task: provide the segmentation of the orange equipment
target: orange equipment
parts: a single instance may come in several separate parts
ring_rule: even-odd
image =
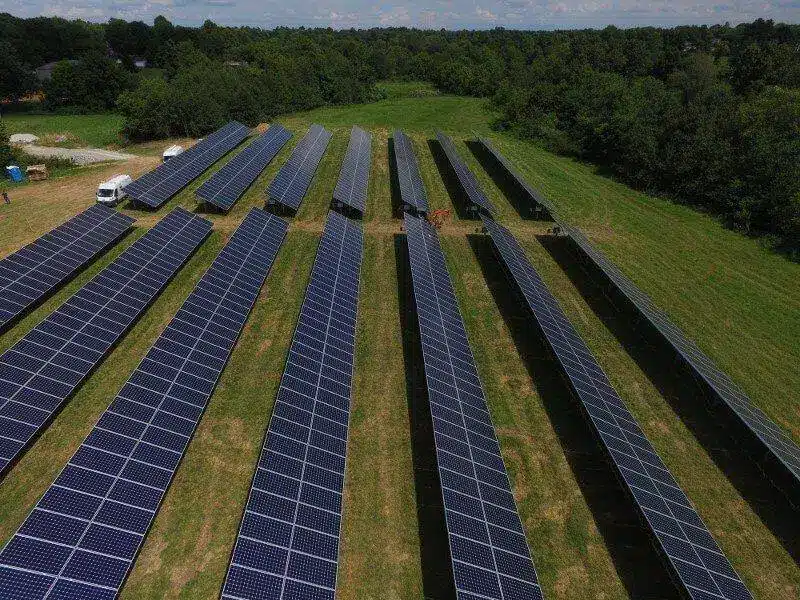
[[[432,224],[436,229],[440,229],[445,222],[450,216],[451,213],[450,210],[440,209],[428,213],[427,218],[428,222]]]

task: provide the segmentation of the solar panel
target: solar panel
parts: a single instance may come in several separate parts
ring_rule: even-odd
[[[132,226],[134,219],[97,203],[21,249],[0,261],[0,329],[6,328],[25,312],[32,308],[60,286],[68,281],[82,268],[107,248],[117,242]]]
[[[752,403],[748,396],[699,349],[653,302],[600,251],[591,244],[581,231],[576,228],[560,223],[561,228],[571,237],[579,248],[608,278],[639,312],[663,337],[701,380],[705,382],[712,394],[726,405],[731,413],[752,435],[765,455],[772,458],[774,463],[781,466],[787,480],[796,492],[800,487],[800,449],[789,436],[762,411]],[[754,458],[757,462],[762,458],[760,454]]]
[[[366,203],[371,161],[371,135],[357,126],[353,126],[346,154],[340,172],[339,178],[333,196],[335,200],[364,213]]]
[[[154,208],[159,207],[201,174],[214,163],[244,140],[249,135],[249,129],[240,123],[233,121],[206,137],[184,152],[170,159],[126,186],[123,190],[136,201]]]
[[[294,149],[288,161],[283,166],[268,188],[269,202],[274,203],[280,203],[296,211],[299,207],[308,189],[321,159],[331,138],[331,134],[320,125],[311,125],[308,132]]]
[[[335,212],[329,212],[274,407],[222,592],[222,598],[229,600],[333,600],[335,596],[340,527],[352,380],[359,279],[363,240],[362,231],[357,223]]]
[[[273,124],[259,137],[227,163],[198,189],[196,193],[197,197],[226,211],[233,206],[272,160],[291,137],[291,133],[279,124]]]
[[[463,190],[476,210],[482,209],[490,214],[495,213],[495,208],[485,195],[473,173],[469,169],[460,156],[451,138],[441,132],[437,132],[436,136],[450,164],[454,171]]]
[[[114,345],[133,324],[210,232],[212,223],[177,207],[7,351],[0,356],[0,474],[5,473],[38,434],[46,428],[53,416]]]
[[[423,219],[406,214],[405,220],[412,278],[434,434],[438,467],[456,591],[459,600],[495,599],[500,600],[541,600],[542,594],[516,505],[455,295],[435,229]]]
[[[399,130],[395,130],[393,134],[395,160],[402,203],[413,208],[418,212],[429,212],[428,200],[411,139]]]
[[[30,600],[110,600],[116,597],[135,559],[216,384],[284,238],[287,226],[284,221],[259,209],[252,209],[99,421],[0,554],[0,597]]]
[[[529,185],[524,178],[505,156],[504,156],[494,147],[489,139],[484,137],[480,137],[477,139],[505,170],[506,172],[526,194],[533,203],[532,210],[538,206],[544,209],[552,216],[556,215],[555,209],[549,201],[540,193]]]
[[[713,598],[744,600],[752,597],[684,493],[654,449],[586,345],[571,324],[525,255],[524,251],[507,229],[485,217],[484,224],[490,235],[502,263],[519,289],[588,416],[589,420],[665,556],[681,589],[690,597],[697,600],[709,600]]]

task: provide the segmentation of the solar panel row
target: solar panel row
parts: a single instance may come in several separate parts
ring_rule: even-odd
[[[222,593],[222,598],[230,600],[333,600],[335,596],[352,378],[360,267],[362,258],[363,236],[359,224],[335,212],[329,212],[283,375]]]
[[[20,340],[0,356],[0,474],[4,472],[47,425],[66,400],[142,313],[210,232],[212,223],[177,207]]]
[[[495,213],[495,208],[485,195],[474,175],[460,156],[451,138],[446,135],[442,132],[437,132],[436,136],[450,164],[453,169],[462,188],[470,201],[476,209],[482,209],[490,214]]]
[[[438,468],[448,533],[455,586],[459,600],[495,599],[500,600],[529,600],[543,598],[488,408],[455,295],[435,229],[423,219],[406,214],[404,220],[410,258],[412,278],[435,441]]]
[[[227,163],[198,189],[196,193],[197,197],[224,210],[229,210],[239,199],[272,160],[291,137],[291,133],[279,124],[273,124],[260,136]]]
[[[348,146],[333,197],[337,201],[357,210],[363,214],[365,209],[370,171],[371,161],[371,135],[357,126],[353,126]]]
[[[214,163],[244,140],[249,135],[249,130],[246,126],[234,121],[221,128],[182,153],[161,164],[156,168],[126,186],[124,190],[134,200],[156,209],[195,179]]]
[[[0,261],[0,329],[6,328],[24,313],[39,303],[49,294],[72,278],[76,273],[104,250],[118,241],[132,226],[134,219],[107,207],[95,204],[21,249]]]
[[[543,208],[553,217],[556,215],[555,209],[549,201],[541,194],[529,185],[525,179],[506,157],[502,154],[494,147],[489,139],[484,137],[479,137],[478,140],[485,148],[515,181],[520,188],[526,193],[534,205],[530,208],[535,208],[537,205]]]
[[[652,301],[576,228],[560,223],[561,227],[575,242],[582,251],[609,279],[614,285],[656,329],[692,369],[755,437],[765,452],[772,456],[784,468],[796,491],[800,485],[800,447],[776,424],[762,411],[751,402],[748,396],[699,349]],[[761,456],[754,456],[757,463]]]
[[[664,338],[708,387],[714,395],[726,405],[731,413],[758,442],[761,450],[754,458],[756,462],[761,462],[761,456],[773,457],[775,464],[780,465],[786,475],[776,482],[788,491],[796,497],[800,491],[800,447],[775,423],[762,411],[752,403],[746,394],[697,347],[651,300],[600,251],[594,247],[580,230],[565,223],[558,218],[552,204],[530,186],[510,162],[491,143],[487,138],[479,138],[485,147],[528,194],[534,202],[542,205],[557,221],[562,230],[573,239],[581,252],[604,273],[612,284]]]
[[[684,493],[654,449],[599,365],[525,255],[524,251],[508,230],[490,219],[484,218],[484,224],[511,279],[518,287],[588,416],[589,420],[668,561],[681,588],[690,597],[697,600],[717,598],[744,600],[752,597]]]
[[[311,126],[308,132],[294,149],[290,157],[270,184],[268,188],[269,202],[274,203],[280,203],[296,211],[299,207],[312,180],[321,159],[331,138],[331,134],[321,126],[316,124]]]
[[[411,139],[399,130],[394,130],[393,137],[395,161],[402,203],[409,207],[413,207],[416,211],[425,213],[429,211],[428,200]]]
[[[72,458],[0,554],[0,597],[18,600],[113,600],[128,574],[157,511],[284,238],[287,226],[284,221],[259,209],[252,209]]]

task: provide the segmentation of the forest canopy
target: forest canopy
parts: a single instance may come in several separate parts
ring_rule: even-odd
[[[233,118],[252,125],[289,112],[327,105],[364,102],[380,98],[374,83],[380,80],[425,80],[445,93],[488,98],[502,116],[495,125],[549,148],[599,165],[624,182],[719,215],[728,225],[749,233],[768,234],[770,242],[796,252],[800,246],[800,27],[761,20],[733,27],[729,25],[541,32],[503,30],[461,31],[394,29],[353,30],[222,27],[209,21],[197,28],[177,26],[158,16],[152,25],[113,19],[104,25],[53,18],[21,19],[0,14],[0,96],[13,100],[39,88],[32,70],[49,61],[73,61],[59,65],[44,90],[48,108],[78,111],[113,109],[126,116],[125,133],[132,139],[150,139],[175,135],[202,135]],[[145,59],[150,68],[137,71],[134,63]]]

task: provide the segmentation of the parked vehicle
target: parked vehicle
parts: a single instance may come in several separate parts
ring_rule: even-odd
[[[111,206],[115,206],[128,196],[124,191],[124,187],[132,182],[132,178],[129,175],[121,174],[115,176],[108,180],[99,184],[96,196],[97,202]]]
[[[163,162],[165,162],[174,157],[184,152],[184,148],[179,145],[173,145],[168,148],[164,151],[162,156]]]

